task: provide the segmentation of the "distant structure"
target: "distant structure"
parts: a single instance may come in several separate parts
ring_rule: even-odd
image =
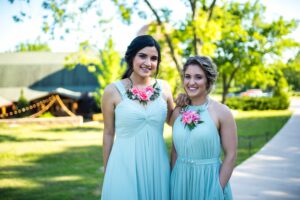
[[[56,116],[61,116],[70,115],[67,110],[76,115],[82,115],[86,118],[89,118],[94,112],[99,112],[99,108],[96,104],[91,94],[97,90],[95,89],[100,87],[96,79],[92,74],[88,72],[87,68],[81,65],[77,65],[74,69],[69,70],[64,67],[65,57],[69,55],[68,53],[34,52],[22,52],[20,53],[0,53],[0,118],[13,118],[24,112],[36,113],[45,108],[49,102],[55,98],[56,102],[47,110]],[[17,107],[17,103],[20,97],[21,91],[23,91],[23,96],[29,103],[29,105],[36,105],[35,108],[29,107],[22,109]]]

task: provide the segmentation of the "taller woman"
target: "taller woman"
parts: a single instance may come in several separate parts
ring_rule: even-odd
[[[188,59],[183,68],[184,82],[184,88],[191,101],[190,105],[183,109],[177,108],[173,111],[171,123],[174,122],[173,129],[173,139],[172,160],[173,168],[171,178],[171,200],[227,200],[232,199],[230,187],[228,183],[233,170],[236,157],[236,147],[237,141],[235,121],[229,109],[224,105],[210,99],[208,95],[212,88],[217,76],[216,68],[210,58],[202,56],[196,56]],[[222,163],[220,160],[222,149],[224,150],[224,158]]]
[[[104,118],[103,153],[104,168],[105,172],[102,194],[102,200],[117,200],[121,199],[132,200],[169,200],[169,184],[170,170],[167,152],[163,137],[163,129],[165,121],[168,120],[173,109],[173,101],[170,88],[166,82],[161,80],[156,79],[161,59],[160,48],[157,42],[150,35],[143,35],[135,38],[128,47],[125,56],[125,60],[128,66],[126,71],[121,80],[111,84],[105,89],[102,102],[102,110]]]

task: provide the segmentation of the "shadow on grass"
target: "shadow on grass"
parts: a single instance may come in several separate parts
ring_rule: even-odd
[[[101,188],[102,188],[103,173],[101,169],[102,159],[102,147],[94,145],[95,146],[79,147],[75,147],[69,148],[60,153],[55,153],[47,155],[42,154],[39,158],[27,162],[26,165],[20,166],[15,166],[1,167],[0,170],[1,171],[0,176],[2,180],[7,180],[16,181],[8,186],[0,188],[1,199],[28,200],[42,199],[45,200],[62,200],[66,199],[77,200],[85,200],[100,199]]]
[[[97,131],[98,132],[103,131],[103,128],[99,127],[64,127],[60,128],[48,128],[47,130],[43,130],[43,132],[73,132],[71,133],[78,132],[93,132]]]
[[[56,139],[55,140],[53,139],[35,138],[19,138],[14,136],[6,135],[0,135],[0,143],[3,142],[27,142],[42,141],[60,141]]]

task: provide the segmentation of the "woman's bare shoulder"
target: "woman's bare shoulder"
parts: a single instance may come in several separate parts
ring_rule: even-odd
[[[104,90],[104,96],[106,94],[107,95],[111,95],[117,92],[117,89],[114,83],[110,83],[112,84],[107,85]]]
[[[170,89],[170,87],[169,83],[165,80],[161,79],[157,79],[159,82],[160,80],[161,86],[165,89]]]
[[[214,112],[221,114],[220,116],[223,117],[221,116],[227,117],[225,116],[231,115],[231,112],[229,107],[228,106],[217,101],[212,99],[210,99],[210,104],[212,105]]]

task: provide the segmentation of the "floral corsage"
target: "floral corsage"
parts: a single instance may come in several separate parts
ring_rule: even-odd
[[[156,99],[159,95],[160,91],[160,89],[157,85],[157,82],[155,82],[153,86],[147,86],[147,87],[143,89],[139,89],[131,85],[131,89],[130,87],[127,91],[127,94],[128,98],[134,100],[138,100],[140,104],[147,105],[148,101],[152,101]]]
[[[182,112],[182,116],[181,120],[184,125],[184,127],[188,127],[190,131],[191,130],[193,129],[199,124],[204,122],[200,119],[200,110],[195,111],[193,110],[183,110]]]

